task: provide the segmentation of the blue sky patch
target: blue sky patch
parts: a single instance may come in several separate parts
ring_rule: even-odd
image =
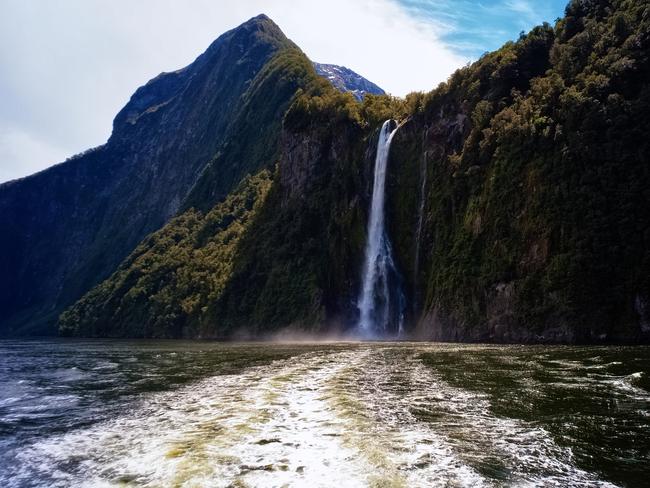
[[[521,31],[527,32],[532,28],[546,21],[553,25],[556,19],[563,16],[567,0],[483,0],[479,1],[467,0],[397,0],[414,17],[419,20],[435,24],[442,33],[442,40],[452,49],[461,55],[475,59],[485,52],[497,49],[506,41],[516,39]]]

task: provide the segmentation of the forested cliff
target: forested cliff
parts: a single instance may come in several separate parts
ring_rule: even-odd
[[[220,176],[212,181],[210,194],[223,199],[251,167],[256,168],[274,157],[281,118],[299,84],[288,72],[281,80],[272,79],[271,67],[279,52],[289,53],[297,49],[267,17],[260,16],[221,36],[194,63],[176,72],[162,74],[137,90],[129,102],[115,118],[112,135],[106,144],[35,175],[0,185],[0,228],[3,238],[0,247],[2,274],[0,278],[0,331],[7,333],[50,333],[60,311],[98,282],[106,278],[146,235],[158,229],[177,212],[200,177],[208,161],[248,130],[255,117],[266,117],[267,123],[255,128],[255,141],[235,153],[242,164],[224,167]],[[268,96],[268,85],[273,85],[272,96]]]
[[[260,337],[284,330],[326,334],[352,331],[358,320],[358,298],[379,126],[391,117],[400,123],[391,145],[386,186],[386,225],[406,299],[405,327],[408,337],[442,340],[514,342],[641,342],[650,339],[650,64],[650,7],[644,2],[617,0],[574,0],[555,26],[543,25],[457,71],[448,81],[427,94],[415,93],[403,99],[368,94],[360,101],[317,76],[311,62],[264,16],[243,25],[254,33],[256,66],[241,86],[205,113],[220,113],[213,124],[194,123],[182,133],[195,135],[178,142],[179,130],[192,120],[186,107],[207,83],[199,75],[173,74],[142,88],[116,119],[133,131],[145,119],[167,109],[174,124],[153,123],[158,140],[135,132],[131,144],[146,144],[146,151],[131,147],[131,157],[145,169],[153,167],[141,154],[162,154],[155,141],[174,136],[174,152],[185,147],[183,155],[165,158],[165,167],[184,175],[182,188],[164,195],[165,206],[148,194],[162,189],[144,185],[128,208],[117,190],[109,190],[101,208],[117,222],[131,222],[133,209],[145,203],[156,216],[128,226],[128,241],[140,241],[128,257],[126,244],[90,273],[91,258],[83,269],[57,258],[55,266],[76,271],[63,282],[91,290],[60,316],[60,332],[72,335],[122,337]],[[120,158],[91,165],[85,158],[98,158],[118,142],[116,133],[103,149],[35,176],[49,182],[75,164],[84,173],[95,167],[111,181],[117,171],[107,171]],[[108,227],[92,241],[100,256],[116,236]],[[6,208],[15,203],[10,184],[0,188],[0,203]],[[30,248],[31,277],[43,271],[34,264],[44,248]],[[71,194],[99,205],[70,178]],[[78,219],[67,227],[60,222],[53,232],[74,236]],[[190,164],[197,146],[203,166]],[[145,103],[137,94],[156,86]],[[180,83],[184,83],[182,102],[175,103]],[[16,257],[25,252],[17,243],[12,251]],[[31,230],[16,227],[17,235],[28,235]]]

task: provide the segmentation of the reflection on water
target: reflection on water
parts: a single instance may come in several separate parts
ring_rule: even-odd
[[[476,346],[400,343],[320,344],[236,344],[169,342],[74,341],[3,341],[0,350],[0,486],[110,486],[118,484],[160,486],[643,486],[650,475],[650,353],[649,348]]]

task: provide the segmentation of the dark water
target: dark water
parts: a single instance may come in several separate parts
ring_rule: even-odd
[[[471,346],[401,343],[319,344],[231,344],[184,342],[56,341],[0,341],[0,486],[359,486],[650,486],[650,347],[569,347]]]

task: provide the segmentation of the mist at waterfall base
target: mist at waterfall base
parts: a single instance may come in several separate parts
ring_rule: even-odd
[[[385,227],[385,183],[391,143],[399,127],[394,120],[387,120],[383,125],[379,135],[375,162],[371,205],[368,219],[367,234],[361,292],[358,301],[359,319],[355,332],[362,339],[400,338],[404,336],[403,324],[405,305],[405,297],[402,287],[401,278],[394,262],[390,240]]]

